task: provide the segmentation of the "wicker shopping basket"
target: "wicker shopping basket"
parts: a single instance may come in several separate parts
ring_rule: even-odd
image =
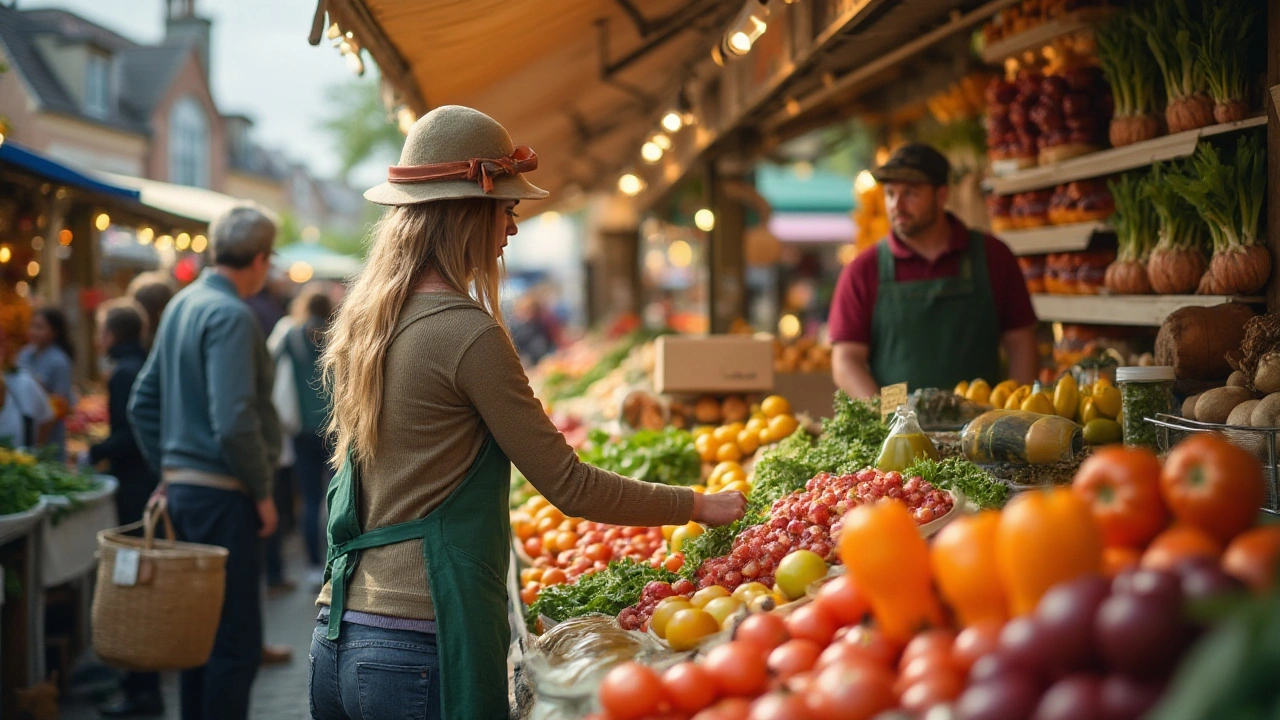
[[[100,559],[92,607],[93,648],[105,663],[130,670],[149,671],[178,670],[202,666],[211,654],[224,600],[227,550],[221,547],[176,541],[173,528],[163,497],[153,500],[141,522],[97,533]],[[160,518],[164,523],[167,539],[156,539],[155,530]],[[143,528],[144,538],[127,534]]]

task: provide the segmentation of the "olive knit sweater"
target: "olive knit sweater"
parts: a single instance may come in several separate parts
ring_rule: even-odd
[[[514,464],[541,494],[567,515],[620,525],[650,526],[685,523],[692,517],[693,491],[631,480],[580,462],[534,396],[511,341],[501,326],[471,299],[452,293],[419,293],[411,296],[401,313],[397,334],[387,352],[382,407],[373,459],[363,466],[359,496],[360,522],[365,531],[421,518],[436,509],[463,479],[490,433]],[[362,551],[347,594],[346,609],[410,619],[434,619],[420,540]],[[330,600],[330,588],[326,583],[317,602],[326,606]]]

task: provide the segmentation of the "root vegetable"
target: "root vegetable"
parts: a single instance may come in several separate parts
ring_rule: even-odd
[[[1230,375],[1232,369],[1226,360],[1226,354],[1239,348],[1245,335],[1244,325],[1253,317],[1253,311],[1246,305],[1239,303],[1228,303],[1208,308],[1193,307],[1183,308],[1171,314],[1160,328],[1155,345],[1157,364],[1173,366],[1179,378],[1190,380],[1220,381]]]
[[[1246,375],[1241,371],[1237,370],[1230,375],[1227,381],[1227,386],[1238,387],[1248,387],[1248,382]]]
[[[1112,119],[1109,129],[1109,140],[1113,146],[1118,147],[1145,141],[1160,136],[1162,129],[1162,122],[1159,116],[1151,114],[1145,115],[1119,116]]]
[[[1250,420],[1250,426],[1258,428],[1271,428],[1280,427],[1280,393],[1272,393],[1261,400],[1253,410]]]
[[[1213,114],[1216,123],[1222,123],[1238,122],[1247,118],[1248,114],[1248,103],[1242,100],[1235,100],[1224,103],[1215,103]]]
[[[1251,426],[1253,411],[1261,401],[1256,399],[1245,401],[1237,405],[1228,416],[1225,424],[1235,426]]]
[[[1182,415],[1185,419],[1192,420],[1196,420],[1195,411],[1196,405],[1201,395],[1192,395],[1185,400],[1182,407]]]
[[[1111,217],[1117,233],[1118,249],[1117,259],[1107,269],[1104,281],[1110,291],[1117,294],[1149,294],[1152,290],[1152,284],[1148,276],[1147,262],[1158,231],[1158,218],[1153,207],[1144,200],[1145,181],[1141,176],[1131,173],[1107,183],[1116,209]]]
[[[1154,291],[1161,294],[1181,294],[1195,292],[1207,267],[1204,255],[1204,224],[1194,206],[1171,186],[1168,180],[1183,173],[1181,166],[1156,163],[1142,186],[1142,198],[1153,208],[1157,218],[1158,241],[1148,260],[1148,276]]]
[[[1166,249],[1158,248],[1151,253],[1147,267],[1149,281],[1154,291],[1159,294],[1187,294],[1196,290],[1204,275],[1206,268],[1206,263],[1203,255],[1199,250],[1181,249]]]
[[[1169,102],[1165,112],[1170,134],[1196,129],[1214,124],[1214,103],[1207,95],[1197,94],[1176,99]]]
[[[1201,396],[1196,405],[1196,419],[1201,422],[1220,424],[1226,422],[1237,405],[1253,399],[1253,395],[1248,389],[1239,387],[1224,387],[1214,390],[1208,391]]]
[[[1267,353],[1259,362],[1253,378],[1253,387],[1260,393],[1268,394],[1280,392],[1280,355],[1273,353]]]
[[[1271,274],[1271,259],[1269,250],[1260,244],[1227,249],[1214,255],[1197,291],[1200,294],[1225,295],[1245,295],[1257,292],[1265,286]]]

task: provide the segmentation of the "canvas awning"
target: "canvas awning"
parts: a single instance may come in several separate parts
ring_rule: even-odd
[[[96,171],[95,175],[108,182],[132,189],[138,193],[140,203],[167,213],[207,224],[234,206],[249,202],[208,189],[181,185],[130,176]],[[269,209],[258,206],[264,212],[278,221]]]
[[[585,189],[616,181],[618,170],[639,161],[638,150],[648,134],[652,134],[696,64],[707,59],[712,46],[741,4],[716,0],[562,0],[551,2],[486,0],[320,0],[312,41],[318,43],[335,22],[373,56],[385,80],[399,95],[391,104],[401,103],[419,114],[445,104],[464,104],[490,114],[509,130],[516,144],[530,146],[539,154],[540,166],[530,179],[556,196],[575,187]]]

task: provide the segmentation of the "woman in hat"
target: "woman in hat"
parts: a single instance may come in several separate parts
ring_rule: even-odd
[[[388,181],[366,192],[367,199],[390,207],[373,232],[367,265],[340,307],[328,335],[322,361],[325,385],[332,399],[331,430],[338,472],[329,488],[328,576],[318,602],[322,607],[312,646],[311,698],[316,718],[508,718],[506,658],[510,636],[506,586],[510,540],[508,497],[511,463],[562,513],[620,525],[651,526],[698,521],[717,525],[740,518],[746,501],[740,494],[697,495],[691,489],[641,483],[581,463],[545,414],[531,390],[498,309],[502,250],[517,231],[515,207],[520,200],[547,197],[523,176],[537,167],[537,157],[528,147],[516,147],[498,122],[471,108],[446,105],[420,118],[408,134],[398,166],[389,168]]]

